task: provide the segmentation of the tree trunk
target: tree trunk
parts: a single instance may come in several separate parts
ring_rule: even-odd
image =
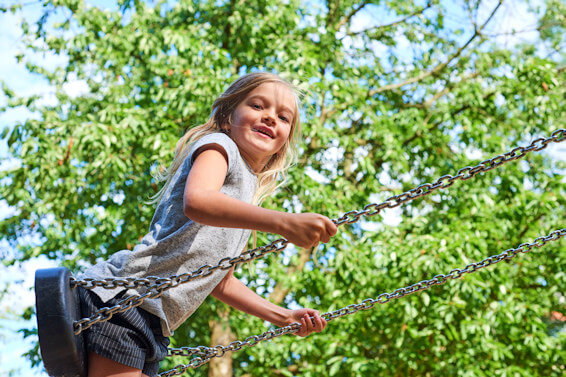
[[[235,336],[232,332],[229,323],[229,319],[230,309],[226,307],[222,307],[218,310],[217,319],[209,321],[211,332],[211,341],[210,346],[213,347],[217,345],[226,345],[236,340]],[[210,359],[208,375],[210,377],[232,377],[232,359],[231,355],[225,355],[224,357]]]
[[[289,266],[287,273],[290,274],[298,273],[302,271],[307,261],[309,260],[314,249],[313,248],[307,249],[301,248],[299,252],[299,261],[297,265],[293,266]],[[277,283],[274,288],[272,292],[269,296],[269,300],[273,303],[279,305],[282,303],[285,297],[289,292],[289,288],[280,283]]]

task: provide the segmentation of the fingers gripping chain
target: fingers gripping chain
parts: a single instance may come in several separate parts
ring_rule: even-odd
[[[451,270],[448,274],[439,274],[428,280],[424,280],[408,286],[399,288],[390,293],[383,293],[374,298],[365,299],[361,303],[349,305],[331,312],[324,313],[320,316],[328,321],[355,313],[361,310],[368,310],[374,308],[376,304],[385,304],[393,300],[443,284],[450,280],[462,278],[465,274],[469,274],[504,260],[511,260],[519,254],[529,252],[534,248],[539,248],[552,241],[556,241],[566,236],[566,228],[555,230],[548,235],[536,238],[533,242],[520,244],[517,248],[508,249],[499,254],[493,255],[478,262],[468,264],[464,268]],[[200,356],[192,359],[190,363],[185,365],[180,365],[173,369],[159,375],[163,377],[167,377],[181,374],[190,368],[194,369],[206,363],[215,357],[222,357],[227,351],[237,351],[246,346],[254,346],[260,342],[268,340],[287,334],[295,333],[302,327],[297,322],[293,324],[257,335],[248,337],[243,341],[235,341],[226,346],[204,347],[204,346],[192,348],[188,347],[173,348],[169,351],[171,355],[191,356],[196,354]]]
[[[91,317],[78,320],[73,325],[75,336],[96,323],[109,320],[113,315],[141,305],[146,299],[157,298],[166,290],[196,279],[207,276],[219,269],[224,270],[229,269],[239,264],[261,258],[270,253],[284,250],[290,241],[280,238],[267,245],[248,250],[234,258],[224,258],[215,265],[205,265],[192,272],[164,278],[160,277],[90,279],[77,280],[71,277],[71,289],[80,286],[86,289],[101,287],[108,289],[123,288],[131,289],[144,287],[148,290],[144,294],[126,297],[112,307],[105,307],[94,313]],[[377,215],[384,209],[397,207],[412,200],[429,195],[437,190],[450,187],[458,180],[466,181],[481,173],[494,169],[508,162],[522,158],[532,151],[539,151],[545,148],[551,143],[558,143],[566,140],[566,129],[558,129],[547,138],[538,138],[525,147],[517,147],[508,152],[483,161],[474,167],[468,166],[461,169],[454,175],[444,175],[432,183],[426,183],[400,194],[387,198],[384,202],[367,204],[363,209],[348,211],[340,217],[332,220],[337,225],[357,223],[363,216],[371,217]],[[332,312],[322,314],[323,318],[328,321],[364,310],[372,309],[377,304],[382,304],[429,288],[463,276],[504,260],[510,260],[520,253],[527,253],[534,247],[542,247],[548,242],[557,240],[566,236],[566,228],[554,231],[545,237],[539,237],[531,243],[526,243],[487,258],[479,262],[469,264],[461,269],[454,269],[445,275],[441,274],[409,286],[400,288],[390,293],[383,293],[377,296]],[[257,336],[252,336],[243,341],[234,341],[227,346],[205,347],[186,347],[168,350],[170,355],[196,356],[189,364],[181,365],[160,375],[165,377],[182,374],[189,368],[196,368],[206,363],[213,357],[220,357],[229,351],[236,351],[246,346],[254,346],[260,342],[299,331],[302,325],[295,323],[288,326],[269,331]]]
[[[142,304],[146,299],[157,298],[166,290],[196,279],[210,275],[217,269],[227,270],[238,264],[261,258],[270,253],[284,250],[290,241],[280,238],[267,245],[248,250],[234,258],[223,258],[215,266],[205,265],[190,273],[186,273],[168,278],[151,277],[141,278],[128,278],[120,279],[110,278],[99,280],[93,279],[71,280],[71,287],[80,286],[87,289],[92,289],[96,287],[111,289],[122,287],[129,289],[133,288],[146,287],[147,291],[144,295],[126,297],[113,307],[105,307],[96,312],[89,318],[84,318],[74,323],[75,334],[78,334],[96,323],[109,320],[113,314],[120,313]],[[357,223],[364,216],[372,217],[376,215],[386,208],[394,208],[412,200],[429,195],[437,190],[452,186],[456,180],[469,180],[479,173],[491,170],[508,162],[522,158],[532,151],[539,151],[545,148],[552,142],[557,143],[566,141],[566,129],[558,129],[547,138],[538,138],[525,147],[517,147],[506,153],[481,162],[473,167],[468,166],[459,170],[456,175],[445,175],[439,178],[433,183],[426,183],[398,195],[387,198],[384,202],[367,204],[361,211],[354,210],[347,212],[339,218],[331,220],[337,225]]]

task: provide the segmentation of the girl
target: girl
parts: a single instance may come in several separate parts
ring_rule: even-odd
[[[252,229],[280,234],[299,247],[309,248],[328,241],[337,231],[336,225],[326,217],[315,213],[296,214],[264,209],[257,205],[277,187],[277,175],[283,175],[293,157],[300,122],[297,95],[292,85],[278,76],[270,73],[252,73],[239,78],[214,102],[208,122],[187,132],[177,144],[174,161],[164,176],[166,183],[157,196],[158,205],[148,233],[132,251],[124,250],[87,270],[82,278],[169,276],[193,271],[204,264],[215,265],[221,258],[237,256],[245,249]],[[209,294],[231,306],[279,326],[299,322],[302,326],[297,335],[303,336],[322,331],[327,323],[314,309],[289,310],[275,305],[260,297],[235,278],[232,270],[217,270],[212,274],[168,290],[159,298],[144,301],[141,306],[113,316],[109,321],[97,323],[86,331],[85,337],[89,354],[89,376],[155,376],[167,350],[168,338],[198,307]],[[122,297],[140,293],[133,289],[121,288],[110,290],[97,287],[89,290],[80,289],[82,316],[88,317],[101,307],[112,306]]]

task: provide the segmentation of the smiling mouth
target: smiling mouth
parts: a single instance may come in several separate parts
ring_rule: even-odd
[[[273,139],[274,138],[274,134],[273,133],[269,128],[265,127],[253,127],[252,130],[253,131],[260,133],[269,137]]]

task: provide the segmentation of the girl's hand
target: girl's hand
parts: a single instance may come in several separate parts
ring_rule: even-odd
[[[319,312],[313,309],[303,308],[296,310],[292,310],[290,316],[290,321],[288,324],[294,323],[296,322],[301,324],[301,327],[299,331],[295,333],[295,335],[303,337],[310,335],[313,332],[320,332],[327,326],[327,321],[320,316]]]
[[[299,214],[285,213],[283,220],[282,230],[280,234],[292,243],[300,247],[307,248],[315,247],[321,242],[325,243],[329,241],[331,237],[337,233],[337,227],[328,217],[314,213],[303,213]]]

